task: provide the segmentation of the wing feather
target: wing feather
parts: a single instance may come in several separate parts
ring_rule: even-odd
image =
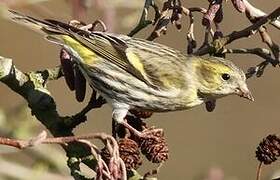
[[[135,39],[124,36],[115,36],[110,34],[102,33],[93,33],[89,36],[81,36],[80,34],[74,33],[71,35],[78,41],[105,59],[118,66],[125,70],[136,77],[140,80],[146,83],[154,88],[159,89],[181,88],[187,86],[186,81],[184,75],[186,64],[187,57],[178,51],[172,49],[166,46],[160,45],[152,42],[140,40]],[[137,43],[140,46],[136,46]]]
[[[92,33],[89,37],[78,35],[80,34],[73,33],[72,36],[79,42],[93,51],[100,56],[123,69],[131,74],[140,80],[155,88],[156,88],[150,80],[146,76],[144,71],[142,71],[135,66],[131,62],[126,53],[126,48],[127,50],[126,44],[121,44],[117,41],[111,41],[109,37],[104,38],[105,34],[96,34]]]

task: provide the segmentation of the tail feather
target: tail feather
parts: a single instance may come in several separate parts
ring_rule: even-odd
[[[67,35],[72,36],[70,35],[71,33],[69,32],[74,32],[76,33],[80,31],[82,31],[81,30],[62,22],[57,21],[48,19],[44,20],[37,19],[27,15],[22,14],[18,12],[12,10],[8,10],[6,14],[6,18],[13,21],[17,23],[25,26],[41,34],[45,35],[45,39],[51,42],[58,44],[63,44],[63,42],[60,37],[60,35]]]
[[[19,24],[25,25],[26,26],[36,31],[37,32],[45,34],[54,33],[58,33],[58,32],[57,28],[50,23],[46,21],[41,20],[25,15],[22,14],[12,10],[8,10],[7,14],[7,18]]]
[[[6,14],[7,18],[19,24],[21,24],[30,28],[33,30],[42,34],[49,35],[58,35],[60,34],[67,35],[71,36],[72,33],[76,33],[76,34],[89,36],[90,34],[88,31],[82,30],[73,26],[69,25],[69,24],[54,20],[48,19],[42,20],[31,17],[17,12],[12,10],[8,10]]]

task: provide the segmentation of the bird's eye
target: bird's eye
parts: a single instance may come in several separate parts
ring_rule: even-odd
[[[226,73],[223,73],[222,76],[223,80],[229,80],[230,79],[230,75]]]

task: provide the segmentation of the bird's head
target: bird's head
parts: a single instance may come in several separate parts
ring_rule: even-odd
[[[252,101],[254,100],[252,95],[247,86],[246,82],[246,78],[244,72],[230,61],[220,58],[212,57],[207,58],[198,58],[195,62],[195,73],[197,76],[197,85],[198,95],[202,97],[203,99],[208,100],[215,99],[232,94],[235,94],[248,99]]]

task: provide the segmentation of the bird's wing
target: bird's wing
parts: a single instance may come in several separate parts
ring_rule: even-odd
[[[163,45],[144,40],[132,38],[123,35],[121,36],[110,34],[95,32],[88,36],[82,36],[78,34],[74,34],[76,40],[107,60],[117,65],[144,82],[151,86],[155,88],[161,89],[180,88],[186,85],[186,80],[184,76],[186,65],[185,61],[187,57],[178,51],[172,49]]]
[[[109,36],[103,33],[91,33],[91,35],[90,36],[77,34],[77,33],[70,34],[80,43],[88,48],[99,56],[103,58],[102,60],[108,61],[128,72],[140,80],[151,86],[155,86],[154,85],[146,75],[143,69],[135,64],[127,55],[126,51],[128,47],[127,47],[126,43],[112,36]],[[93,62],[92,66],[94,69],[94,61],[90,61]],[[88,64],[86,65],[90,65],[92,64]]]

